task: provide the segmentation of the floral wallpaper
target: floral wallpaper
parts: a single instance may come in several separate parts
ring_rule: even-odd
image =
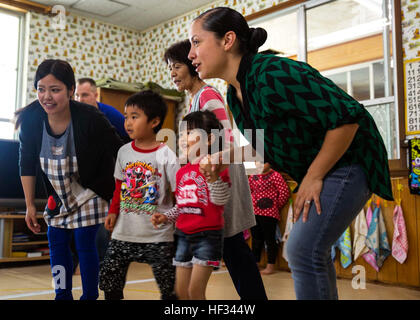
[[[33,81],[37,67],[44,59],[53,58],[66,60],[71,64],[75,72],[76,78],[87,76],[96,79],[110,77],[120,81],[133,82],[140,82],[142,67],[140,63],[141,49],[141,36],[139,32],[96,21],[83,17],[71,15],[67,16],[64,30],[52,27],[52,18],[42,14],[31,13],[30,28],[28,70],[28,102],[36,98],[36,93],[33,87]]]
[[[269,1],[265,0],[219,0],[210,5],[202,7],[201,9],[195,10],[177,18],[161,24],[142,32],[142,44],[144,53],[141,60],[144,61],[142,73],[142,81],[152,78],[162,86],[174,88],[169,76],[166,64],[162,59],[156,59],[156,57],[163,57],[165,49],[175,42],[188,38],[188,28],[193,19],[210,8],[221,6],[225,6],[230,7],[240,12],[246,16],[286,1],[284,0]],[[221,93],[225,96],[227,87],[225,81],[218,79],[212,79],[205,81],[218,88]],[[189,97],[186,95],[185,105],[180,107],[178,115],[179,120],[187,112],[185,107],[189,105]]]
[[[402,8],[401,16],[403,33],[402,35],[403,41],[403,56],[404,60],[409,60],[420,57],[420,0],[402,0],[401,4]]]
[[[119,81],[132,82],[143,82],[153,81],[166,88],[174,88],[170,80],[166,64],[162,59],[165,49],[173,43],[188,37],[188,28],[191,21],[199,14],[210,8],[218,6],[229,6],[247,15],[285,1],[281,0],[272,1],[262,0],[225,0],[221,1],[215,1],[213,5],[204,7],[151,28],[142,32],[136,31],[67,13],[65,26],[65,30],[54,28],[52,18],[45,15],[34,13],[30,13],[30,21],[28,67],[28,86],[27,103],[37,98],[33,83],[36,67],[46,58],[57,58],[67,60],[73,67],[77,78],[88,76],[96,79],[111,77]],[[209,82],[219,87],[224,94],[225,86],[223,81],[215,80]],[[185,108],[181,105],[180,111]]]
[[[162,59],[165,49],[175,42],[187,38],[189,25],[194,18],[206,10],[218,6],[229,6],[239,11],[245,16],[259,11],[286,1],[286,0],[219,0],[212,4],[165,22],[141,32],[70,14],[67,14],[64,31],[52,27],[52,18],[41,14],[31,13],[30,18],[28,73],[28,87],[27,102],[31,101],[36,98],[36,93],[33,87],[34,74],[39,63],[48,58],[58,58],[67,60],[73,67],[77,78],[88,76],[95,79],[111,77],[119,81],[134,82],[143,82],[153,81],[166,88],[173,88],[166,65]],[[402,0],[403,52],[404,59],[411,59],[420,56],[420,34],[419,30],[420,12],[420,0]],[[226,94],[226,84],[221,80],[212,79],[206,82],[217,87],[222,94]],[[185,101],[180,106],[178,117],[182,117],[185,111],[185,106],[189,104],[187,96]]]

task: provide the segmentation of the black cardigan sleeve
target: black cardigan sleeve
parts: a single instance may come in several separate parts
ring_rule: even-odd
[[[41,139],[43,118],[42,109],[38,101],[33,101],[21,115],[22,119],[19,135],[19,160],[20,176],[36,176],[37,168],[39,161],[39,154]]]
[[[74,132],[76,152],[81,185],[92,190],[102,198],[108,201],[112,198],[115,184],[113,175],[115,167],[115,161],[119,149],[123,143],[114,127],[110,123],[103,113],[91,106],[85,105],[71,101],[72,117],[74,125]]]

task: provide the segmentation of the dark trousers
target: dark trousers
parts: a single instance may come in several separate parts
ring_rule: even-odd
[[[155,280],[160,290],[162,300],[173,300],[177,299],[174,289],[175,281],[175,268],[172,264],[174,253],[173,242],[145,243],[138,243],[121,241],[113,239],[109,242],[109,246],[99,273],[99,288],[104,291],[106,300],[119,300],[124,298],[123,291],[125,286],[128,269],[131,262],[146,263],[151,266]]]
[[[50,259],[52,271],[56,286],[55,292],[56,294],[55,300],[73,300],[72,291],[72,258],[69,246],[72,235],[75,241],[76,251],[80,259],[80,265],[83,293],[80,300],[96,300],[98,297],[98,279],[99,265],[96,247],[94,241],[98,229],[98,225],[70,229],[59,228],[48,226],[48,237],[50,252]]]
[[[231,237],[224,238],[223,259],[228,270],[237,292],[242,300],[267,300],[267,297],[262,279],[254,257],[241,232]]]
[[[96,235],[95,242],[97,250],[99,261],[99,265],[101,268],[104,258],[105,254],[107,250],[110,239],[110,232],[104,227],[104,223],[100,224],[99,225],[98,230]],[[71,254],[72,252],[73,268],[73,273],[74,273],[79,263],[79,259],[76,248],[75,244],[74,237],[73,237],[70,244]]]
[[[257,262],[259,262],[261,258],[261,253],[265,243],[267,247],[267,262],[270,264],[275,264],[276,258],[277,258],[278,248],[275,237],[278,220],[274,218],[266,216],[256,215],[256,225],[251,228],[252,242],[252,251],[254,255]]]

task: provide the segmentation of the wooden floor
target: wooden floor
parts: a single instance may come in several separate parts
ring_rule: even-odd
[[[50,268],[48,264],[43,265],[10,268],[4,267],[0,268],[0,300],[50,300],[54,298]],[[338,279],[339,297],[344,300],[420,300],[420,290],[368,283],[365,289],[353,290],[350,280],[344,280]],[[131,263],[129,270],[124,294],[126,300],[158,300],[160,295],[149,266],[145,264]],[[274,274],[262,276],[269,300],[295,300],[292,277],[290,273],[278,271]],[[226,268],[222,268],[218,271],[213,273],[209,281],[207,292],[207,300],[239,300]],[[73,278],[73,293],[75,300],[81,296],[81,279],[76,274]],[[99,299],[103,300],[103,295],[101,291]]]

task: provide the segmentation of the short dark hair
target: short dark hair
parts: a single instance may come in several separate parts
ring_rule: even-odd
[[[152,120],[157,117],[160,119],[160,123],[154,128],[155,134],[161,129],[167,113],[167,106],[161,95],[151,90],[145,90],[140,92],[139,92],[132,95],[128,98],[125,104],[125,107],[130,106],[134,106],[142,110],[148,118],[148,122]]]
[[[187,65],[189,72],[192,77],[198,77],[198,73],[196,71],[194,66],[192,65],[192,61],[188,59],[188,55],[191,47],[191,42],[187,39],[173,44],[165,51],[164,56],[164,61],[169,65],[169,61],[181,63]]]
[[[96,87],[96,82],[92,78],[84,77],[85,78],[81,78],[77,80],[77,84],[81,85],[85,83],[89,83],[92,87]]]
[[[212,130],[219,130],[219,135],[215,137],[218,138],[219,142],[218,146],[219,146],[218,150],[212,150],[212,146],[209,146],[208,152],[211,153],[212,151],[216,152],[218,151],[222,151],[223,149],[225,138],[224,132],[221,130],[225,129],[214,113],[207,110],[203,111],[198,111],[190,113],[185,116],[182,121],[186,122],[186,130],[200,129],[205,131],[209,136],[212,132]]]
[[[35,89],[37,89],[38,81],[50,74],[52,75],[60,81],[64,83],[68,90],[71,90],[75,88],[75,79],[74,72],[71,66],[67,61],[56,59],[47,59],[42,62],[38,67],[35,75],[34,84]]]

